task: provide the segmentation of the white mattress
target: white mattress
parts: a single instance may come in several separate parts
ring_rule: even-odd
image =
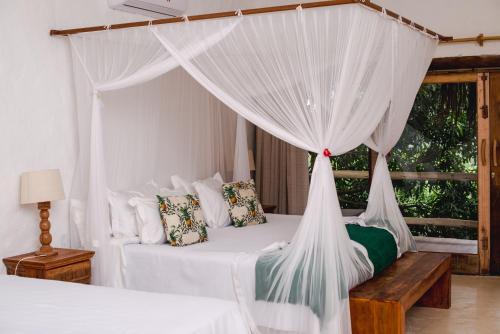
[[[231,270],[232,265],[239,253],[245,252],[249,253],[258,251],[277,241],[289,241],[293,236],[300,222],[300,216],[276,215],[266,215],[269,223],[238,228],[231,226],[219,229],[208,229],[208,242],[182,247],[173,247],[167,244],[155,245],[129,244],[124,246],[124,284],[126,288],[148,291],[182,294],[235,300],[233,289]]]
[[[235,303],[213,299],[142,292],[122,289],[117,289],[54,281],[23,278],[12,276],[0,275],[0,333],[32,334],[47,333],[97,334],[101,333],[112,334],[151,334],[155,333],[196,334],[250,334]]]
[[[250,253],[259,251],[273,243],[291,240],[300,222],[301,216],[267,214],[268,223],[238,228],[231,226],[220,229],[208,229],[208,242],[182,247],[173,247],[166,244],[154,245],[129,244],[124,246],[124,264],[123,271],[125,287],[130,289],[220,298],[230,300],[236,300],[233,288],[231,269],[240,253]],[[346,219],[357,219],[351,217]]]

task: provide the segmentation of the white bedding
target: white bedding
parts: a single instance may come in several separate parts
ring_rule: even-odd
[[[233,263],[240,252],[253,252],[258,251],[277,241],[289,241],[293,236],[300,221],[300,216],[272,215],[266,215],[269,223],[238,228],[231,226],[219,229],[208,229],[208,242],[182,247],[173,247],[166,244],[156,245],[129,244],[124,246],[124,283],[126,288],[140,290],[201,296],[235,300],[233,288],[231,269]]]
[[[220,229],[208,229],[208,242],[182,247],[172,247],[166,244],[156,245],[129,244],[124,246],[124,264],[123,271],[125,287],[130,289],[220,298],[230,300],[235,300],[231,270],[233,264],[242,252],[247,253],[257,252],[276,242],[290,241],[294,234],[300,222],[301,216],[266,214],[269,223],[238,228],[230,226]],[[346,220],[354,220],[356,217],[350,217]]]
[[[0,275],[0,333],[33,334],[37,333],[108,334],[161,334],[234,334],[250,334],[235,303],[214,299],[143,292],[121,289],[117,289],[54,281],[23,278],[12,276]]]

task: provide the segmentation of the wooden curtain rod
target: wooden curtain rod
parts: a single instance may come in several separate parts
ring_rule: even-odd
[[[456,38],[449,40],[444,40],[440,42],[443,43],[466,43],[475,42],[479,44],[479,46],[483,46],[485,41],[500,41],[500,35],[496,35],[486,36],[482,33],[475,37]]]
[[[276,12],[294,10],[300,6],[305,9],[358,3],[380,12],[384,12],[384,8],[369,1],[371,0],[331,0],[327,1],[322,1],[300,4],[287,5],[249,9],[240,10],[243,15],[249,15]],[[74,34],[99,31],[120,29],[147,26],[182,22],[186,19],[183,17],[173,17],[175,18],[160,19],[154,20],[115,24],[107,26],[97,26],[80,28],[63,30],[50,30],[50,36],[66,36]],[[390,10],[385,10],[386,14],[396,19],[400,19],[405,24],[410,25],[423,32],[439,38],[440,41],[451,40],[452,38],[441,35],[418,24]],[[193,21],[220,18],[237,16],[239,14],[234,11],[229,11],[225,12],[221,12],[189,16],[187,18],[189,21]]]

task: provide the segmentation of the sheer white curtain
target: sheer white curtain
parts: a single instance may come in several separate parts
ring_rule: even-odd
[[[365,219],[367,225],[383,227],[389,229],[397,238],[399,255],[409,250],[416,251],[415,242],[401,213],[395,195],[387,163],[386,156],[398,141],[404,129],[416,95],[426,73],[436,49],[438,43],[436,39],[431,39],[424,35],[417,33],[409,27],[393,22],[392,37],[395,46],[393,50],[393,83],[390,87],[391,95],[391,104],[389,109],[378,127],[366,143],[371,149],[375,150],[378,154],[371,185]],[[418,51],[418,58],[412,55]]]
[[[220,172],[224,179],[230,181],[233,175],[234,154],[236,143],[236,114],[203,88],[181,68],[177,68],[155,79],[142,84],[127,88],[104,93],[101,97],[104,107],[102,114],[103,118],[103,143],[108,187],[113,190],[135,189],[153,179],[160,186],[170,186],[171,175],[179,175],[185,179],[191,181],[212,176],[216,172]]]
[[[282,312],[266,312],[267,319],[257,319],[258,324],[277,329],[291,297],[294,293],[295,304],[303,306],[321,302],[323,310],[318,326],[307,321],[305,314],[295,319],[297,327],[290,332],[311,333],[350,333],[348,287],[370,276],[370,269],[354,251],[344,227],[329,158],[329,154],[338,155],[353,149],[365,141],[374,131],[391,104],[393,73],[392,58],[395,45],[391,35],[394,21],[380,14],[358,5],[346,5],[326,8],[302,10],[207,21],[188,22],[157,27],[153,30],[165,47],[194,78],[223,102],[248,120],[275,136],[296,146],[319,154],[313,171],[307,208],[293,240],[279,255],[273,282],[272,301],[283,306]],[[235,28],[217,43],[207,44],[206,37],[236,23]],[[414,50],[409,56],[409,63],[424,55],[422,50]],[[190,49],[195,47],[202,49],[195,55]],[[246,299],[252,304],[252,296],[250,291]]]
[[[246,120],[240,115],[237,116],[236,134],[235,155],[233,173],[233,181],[249,180],[251,178],[249,165],[247,135],[246,126]]]
[[[102,92],[134,85],[158,76],[176,66],[175,62],[146,28],[127,31],[110,31],[77,35],[69,37],[72,47],[75,72],[80,150],[72,193],[72,198],[77,198],[86,202],[86,212],[81,241],[84,246],[97,250],[94,260],[93,273],[94,284],[111,285],[116,281],[112,252],[110,245],[110,226],[104,222],[109,222],[109,211],[107,199],[107,182],[104,163],[102,113],[103,106],[100,96]]]
[[[188,179],[206,178],[218,171],[229,180],[233,175],[234,161],[241,161],[237,166],[240,174],[248,169],[245,128],[236,131],[236,115],[189,76],[168,53],[148,28],[140,28],[75,35],[70,37],[73,54],[78,116],[79,144],[79,156],[73,184],[71,198],[86,204],[85,214],[78,229],[72,226],[72,237],[74,244],[97,250],[93,262],[93,283],[104,285],[121,286],[119,249],[111,245],[107,189],[119,190],[130,189],[154,179],[162,185],[168,185],[172,174],[178,174]],[[234,152],[241,152],[244,158],[234,159]],[[235,131],[243,140],[235,141]]]

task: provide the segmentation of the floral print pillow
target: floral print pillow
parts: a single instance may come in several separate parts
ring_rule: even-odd
[[[193,194],[189,194],[184,196],[171,196],[165,197],[157,196],[160,213],[167,238],[167,242],[172,246],[184,246],[196,243],[203,242],[208,240],[206,226],[201,209],[199,200],[197,196]]]
[[[254,180],[251,180],[247,182],[236,182],[223,184],[222,190],[225,201],[229,204],[229,214],[235,227],[241,227],[249,225],[253,225],[266,223],[267,221],[260,203],[257,197]]]

